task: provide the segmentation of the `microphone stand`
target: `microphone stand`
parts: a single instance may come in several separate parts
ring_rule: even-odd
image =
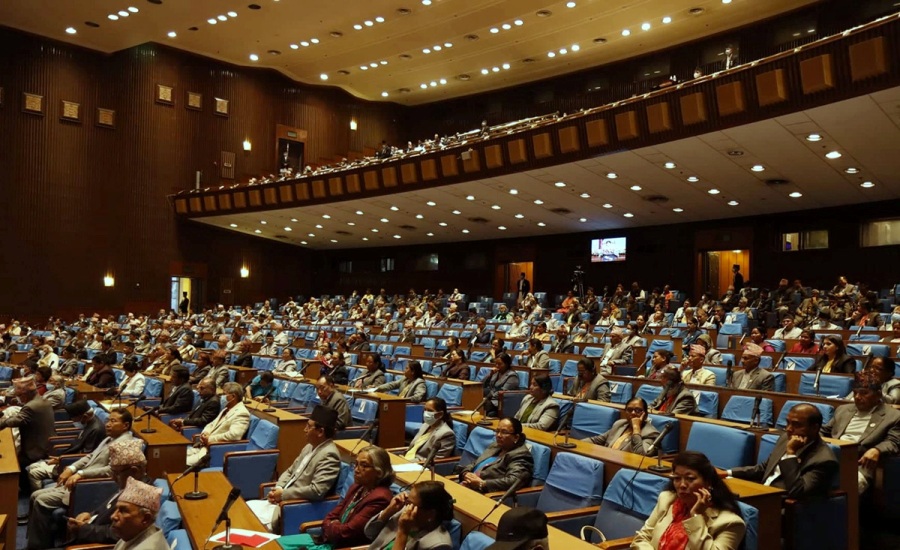
[[[225,529],[225,542],[216,548],[220,548],[224,550],[243,550],[243,547],[239,544],[232,544],[230,540],[231,532],[231,521],[230,517],[227,513],[224,521],[225,521],[226,528]]]
[[[199,469],[194,471],[194,484],[193,491],[184,494],[183,498],[187,500],[202,500],[208,498],[208,493],[200,491],[198,486],[199,482]]]
[[[150,434],[158,432],[156,429],[151,427],[151,418],[153,415],[151,414],[152,410],[144,414],[147,416],[147,428],[141,429],[141,433]]]
[[[648,466],[647,469],[655,473],[667,473],[672,471],[671,467],[662,464],[661,452],[657,451],[657,464]]]

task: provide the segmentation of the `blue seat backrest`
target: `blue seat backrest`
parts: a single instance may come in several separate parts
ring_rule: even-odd
[[[519,380],[519,389],[526,389],[530,386],[529,376],[529,372],[523,371],[516,371],[517,376]]]
[[[600,347],[585,347],[583,354],[587,357],[595,358],[602,357],[604,352],[604,348]]]
[[[611,402],[621,404],[627,404],[627,402],[631,400],[633,392],[633,385],[629,382],[610,382],[611,398]]]
[[[786,392],[786,376],[784,372],[772,372],[774,379],[774,387],[776,392]]]
[[[619,410],[615,408],[591,403],[578,403],[574,412],[570,437],[574,439],[582,439],[603,433],[609,430],[612,425],[620,416]]]
[[[724,367],[704,366],[703,368],[707,369],[715,374],[715,385],[719,387],[723,387],[726,385],[727,373],[727,369]]]
[[[771,369],[773,365],[773,358],[770,356],[761,356],[759,366],[762,368],[767,369]]]
[[[278,446],[279,427],[273,423],[266,420],[260,420],[250,435],[247,450],[265,450],[276,449]]]
[[[613,477],[604,493],[603,500],[593,525],[604,534],[607,539],[631,538],[640,529],[655,507],[660,493],[668,488],[670,482],[668,478],[659,475],[622,468]],[[589,542],[599,542],[599,540],[589,538]]]
[[[144,395],[147,397],[161,397],[163,389],[163,384],[162,380],[154,378],[146,378],[145,384]]]
[[[721,419],[737,422],[750,423],[755,399],[748,396],[733,395],[725,405]],[[767,397],[760,400],[760,421],[763,426],[772,426],[774,422],[773,401]]]
[[[717,391],[692,390],[691,391],[697,401],[699,414],[707,418],[718,418],[718,411],[719,395]]]
[[[275,395],[275,399],[280,400],[286,400],[290,398],[296,387],[298,383],[293,381],[285,380],[277,380],[277,387]]]
[[[792,407],[798,404],[807,402],[800,400],[789,400],[784,403],[776,421],[775,428],[784,429],[787,423],[787,415]],[[834,407],[830,405],[821,403],[808,403],[818,408],[823,416],[823,425],[830,421],[834,414]]]
[[[853,378],[849,376],[822,374],[819,381],[819,395],[824,396],[836,396],[843,398],[850,394]],[[802,373],[800,383],[799,394],[804,395],[815,395],[816,391],[814,389],[815,373]]]
[[[445,400],[447,405],[458,407],[462,405],[461,401],[463,392],[462,386],[457,385],[450,383],[444,383],[437,392],[437,397],[440,397]]]
[[[664,454],[669,454],[678,452],[679,448],[679,438],[678,419],[673,417],[650,414],[649,419],[652,424],[657,430],[661,432],[667,424],[675,424],[674,428],[664,437],[660,447]]]
[[[532,486],[539,486],[543,484],[549,474],[551,458],[551,451],[549,447],[545,445],[531,441],[528,441],[526,444],[531,452],[534,462],[534,468],[533,473]]]
[[[758,509],[742,502],[738,501],[738,505],[746,528],[744,540],[744,550],[758,550],[759,514]]]
[[[758,464],[766,461],[771,454],[778,439],[780,435],[774,434],[763,434],[760,438],[760,440],[757,452],[757,462]]]
[[[753,464],[753,452],[755,444],[755,437],[752,433],[734,428],[701,422],[693,422],[687,443],[686,448],[702,452],[708,457],[713,465],[721,469],[729,469]]]
[[[788,370],[806,370],[813,366],[815,362],[815,356],[805,356],[801,357],[795,356],[790,356],[784,358],[784,359],[779,367]]]
[[[463,450],[459,464],[461,466],[465,466],[473,462],[487,447],[491,443],[495,441],[495,435],[493,431],[484,427],[478,426],[471,431],[465,444]]]
[[[427,380],[425,381],[426,387],[426,400],[436,396],[439,390],[440,386],[436,381]]]
[[[311,401],[315,393],[315,387],[311,384],[299,383],[295,386],[290,398],[290,406],[307,406]]]
[[[504,391],[502,394],[500,406],[501,412],[503,416],[513,416],[519,409],[524,398],[527,393],[519,391]]]
[[[473,531],[468,534],[461,544],[460,550],[484,550],[494,543],[494,539],[485,534],[478,531]]]
[[[260,418],[256,416],[251,414],[249,423],[248,428],[245,434],[243,434],[242,439],[250,439],[254,431],[259,424],[261,420]]]
[[[559,374],[561,371],[561,362],[557,359],[553,359],[551,358],[549,362],[549,368],[551,373],[555,374]]]
[[[351,405],[351,416],[354,421],[359,424],[367,424],[376,418],[378,411],[378,403],[376,400],[364,399],[358,399]]]
[[[604,465],[601,461],[591,458],[566,452],[560,452],[556,456],[539,497],[536,507],[545,513],[592,506],[599,504],[603,495],[603,477]]]
[[[766,343],[772,346],[775,352],[782,353],[786,351],[786,343],[782,340],[777,340],[771,339],[773,340],[765,340]]]
[[[4,366],[0,366],[0,380],[4,381],[8,381],[12,379],[13,369],[10,367]]]
[[[636,393],[635,392],[635,397],[639,397],[644,399],[648,404],[653,402],[660,394],[662,390],[662,386],[656,386],[648,384],[643,384],[638,389]]]
[[[455,454],[461,454],[467,442],[469,435],[468,425],[461,422],[454,422],[453,426],[453,430],[456,436],[456,447]]]
[[[561,372],[563,376],[568,377],[573,377],[577,375],[577,361],[572,359],[568,359],[564,364]]]

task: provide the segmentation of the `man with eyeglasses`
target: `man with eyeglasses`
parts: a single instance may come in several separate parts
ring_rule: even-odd
[[[496,441],[490,444],[476,460],[468,465],[455,471],[462,485],[481,493],[507,490],[521,479],[523,481],[522,486],[527,486],[533,475],[534,461],[530,451],[526,446],[521,422],[513,418],[504,418],[498,424],[496,431]]]
[[[350,425],[351,419],[351,415],[349,407],[345,398],[335,387],[335,380],[330,376],[321,376],[316,383],[316,393],[320,400],[321,405],[336,412],[337,418],[335,424],[335,429],[339,431]]]

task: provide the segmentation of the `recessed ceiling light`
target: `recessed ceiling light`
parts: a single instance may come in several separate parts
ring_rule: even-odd
[[[540,199],[536,199],[532,202],[537,205],[541,205],[545,203]]]
[[[575,52],[580,51],[580,46],[577,44],[573,44],[570,48],[571,51]]]
[[[331,239],[331,242],[333,243],[337,243],[339,242],[335,239]]]
[[[718,189],[714,188],[708,190],[708,193],[712,195],[716,195],[720,193],[720,192]]]
[[[604,203],[606,204],[601,205],[605,208],[609,209],[613,207],[613,205],[609,203]]]
[[[461,213],[462,212],[458,210],[454,210],[451,212],[455,215],[460,215]]]
[[[854,167],[849,167],[845,169],[845,172],[848,174],[857,174],[859,171],[859,169]]]
[[[421,214],[417,214],[416,217],[416,219],[420,219],[420,220],[424,218],[425,217]]]
[[[320,42],[319,39],[315,38],[311,38],[310,40],[312,44],[318,44]]]
[[[399,208],[395,206],[392,206],[391,205],[390,210],[395,211],[399,211]]]
[[[422,52],[425,54],[430,54],[431,52],[432,51],[428,48],[423,48]]]
[[[250,54],[248,58],[252,61],[258,61],[259,58],[257,54]]]
[[[870,181],[866,181],[864,182],[863,182],[859,185],[863,188],[871,188],[875,186],[876,185],[872,182]]]
[[[318,229],[323,229],[323,226],[320,224],[316,224],[315,228],[316,227]]]
[[[370,20],[366,20],[365,22],[364,20],[364,25],[370,27],[374,25],[374,22]]]
[[[518,19],[514,21],[514,24],[517,26],[521,26],[525,23],[520,19]]]
[[[138,13],[139,11],[139,9],[135,7],[131,6],[133,7],[128,7],[128,11],[132,13]]]
[[[633,191],[638,191],[642,190],[641,186],[637,185],[634,185],[629,188]]]
[[[437,205],[436,204],[434,201],[428,201],[426,204],[429,206],[433,207]]]
[[[261,220],[260,223],[264,225],[268,224],[267,223],[267,221],[265,220]]]
[[[394,234],[396,235],[393,235],[393,238],[397,239],[401,239],[401,237],[402,236]]]
[[[524,215],[520,213],[516,213],[514,217],[518,219],[520,219],[524,218]]]
[[[762,165],[755,165],[751,167],[751,170],[754,172],[761,172],[765,170],[765,167]]]
[[[432,0],[421,0],[421,3],[426,6],[430,6],[432,4]]]
[[[358,24],[356,24],[352,27],[356,30],[362,30],[362,25]]]
[[[551,58],[555,57],[556,55],[556,53],[552,51],[550,52],[548,52],[547,56]]]
[[[430,232],[426,234],[429,237],[433,237],[434,235],[434,233]]]
[[[662,22],[663,24],[667,24],[671,23],[672,19],[671,17],[667,16],[662,18]]]
[[[347,222],[347,225],[350,226],[354,226],[356,225],[355,222]]]
[[[566,186],[565,182],[559,181],[554,184],[554,185],[559,188],[562,188]]]
[[[492,205],[491,208],[495,210],[499,210],[502,208],[498,205]]]
[[[676,166],[677,165],[673,162],[666,162],[663,166],[667,169],[674,169]]]
[[[231,222],[230,227],[235,228],[239,227],[238,226],[237,224],[233,223],[232,224]]]
[[[445,42],[444,45],[445,48],[452,48],[453,46],[453,44],[449,42]]]
[[[171,31],[167,33],[167,36],[171,38],[175,38],[177,37],[177,33],[175,31]]]
[[[445,85],[447,82],[448,81],[444,78],[441,78],[439,81],[439,82],[441,85]]]
[[[840,158],[842,155],[840,152],[836,151],[830,151],[832,152],[828,152],[825,156],[827,158],[832,160]]]
[[[508,23],[503,23],[501,27],[505,30],[509,30],[511,29],[511,25]]]
[[[254,232],[257,234],[261,234],[261,230],[257,229]]]
[[[445,222],[439,222],[439,226],[444,227],[446,227],[448,224]]]
[[[115,14],[109,14],[108,17],[111,20],[115,21],[119,19],[119,17]],[[214,19],[213,21],[215,21]]]
[[[798,198],[802,197],[802,193],[796,191],[791,193],[788,195],[792,198]]]
[[[543,222],[539,222],[536,224],[540,227],[544,227],[547,225]]]
[[[485,68],[481,70],[481,74],[485,75],[489,74],[490,71],[487,69]]]
[[[376,233],[380,232],[379,231],[377,228],[373,228],[372,230],[371,228],[371,232]]]
[[[314,233],[310,233],[309,232],[308,237],[314,238],[315,236],[315,234]]]
[[[363,242],[364,241],[368,241],[369,240],[368,237],[362,237]]]
[[[583,218],[583,217],[578,220],[583,223],[587,222],[587,218]]]
[[[304,47],[309,47],[310,43],[307,41],[302,41],[301,40],[300,45]]]
[[[682,213],[684,210],[682,208],[678,207],[674,208],[673,207],[673,212],[680,213]]]
[[[651,27],[651,24],[647,22],[646,22],[641,25],[641,29],[644,31],[649,31]]]
[[[727,203],[730,206],[735,206],[739,205],[739,202],[735,200],[732,200]]]
[[[470,201],[471,201],[475,200],[475,196],[473,195],[469,195],[465,198]]]
[[[364,215],[364,212],[360,210],[357,210],[356,213],[358,215]]]
[[[389,221],[389,219],[387,218],[382,218],[379,220],[383,223],[388,223]]]
[[[123,17],[127,17],[131,14],[130,13],[124,10],[122,10],[118,12],[118,14],[119,16],[125,18]]]
[[[69,34],[73,34],[73,35],[77,33],[77,30],[73,27],[69,27],[65,29],[65,32]]]
[[[510,68],[510,64],[508,63],[504,63],[502,66],[503,69],[505,70],[509,70]]]
[[[630,35],[631,34],[630,30],[626,29],[625,29],[621,32],[622,36],[626,37]]]
[[[576,2],[572,1],[570,1],[566,3],[566,7],[568,8],[572,8],[576,7]]]
[[[227,21],[228,18],[224,15],[220,15],[216,18],[220,21]]]
[[[610,172],[606,174],[606,177],[609,179],[615,179],[619,176],[614,172]]]
[[[807,141],[813,142],[817,142],[822,140],[822,136],[820,134],[814,133],[810,133],[806,138]]]
[[[375,22],[380,23],[382,23],[386,20],[382,17],[380,16],[376,16],[378,17],[375,17]]]
[[[292,231],[292,228],[287,226],[283,228],[285,229],[283,230],[290,232],[288,231]]]
[[[725,4],[730,4],[732,0],[722,0],[722,3]]]
[[[694,183],[699,181],[699,178],[695,176],[689,176],[687,179],[688,182]]]
[[[307,245],[308,243],[307,241],[303,240],[304,241],[300,241],[302,245]]]
[[[499,33],[499,28],[498,28],[495,27],[490,29],[490,33],[495,34]]]
[[[584,199],[590,198],[590,194],[585,192],[583,193],[581,193],[580,197]]]
[[[469,230],[467,229],[462,229],[461,233],[468,234],[469,232]]]
[[[227,15],[232,18],[236,18],[238,16],[237,12],[233,11],[229,11],[228,13],[227,11]]]
[[[498,226],[498,229],[502,231],[505,231],[507,228],[506,227],[501,225],[502,226]]]
[[[387,91],[383,91],[381,94],[382,97],[388,97],[389,95],[389,93]]]
[[[298,221],[299,220],[295,218],[291,218],[291,222],[297,223]]]
[[[568,53],[568,51],[566,48],[562,48],[559,50],[559,54],[562,55],[564,55]]]
[[[624,217],[628,218],[632,218],[634,215],[631,213],[626,213],[625,212]]]

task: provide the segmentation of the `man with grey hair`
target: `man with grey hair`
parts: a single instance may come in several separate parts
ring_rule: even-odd
[[[225,406],[213,421],[206,425],[203,430],[196,438],[192,447],[188,449],[186,460],[187,466],[191,466],[208,456],[208,444],[226,441],[236,441],[242,439],[246,433],[250,423],[250,414],[243,402],[243,389],[241,385],[235,382],[226,382],[223,387],[224,395],[226,402]]]
[[[47,385],[47,390],[42,397],[46,401],[50,403],[53,409],[61,409],[65,403],[66,393],[65,378],[59,374],[53,374],[50,378]]]

